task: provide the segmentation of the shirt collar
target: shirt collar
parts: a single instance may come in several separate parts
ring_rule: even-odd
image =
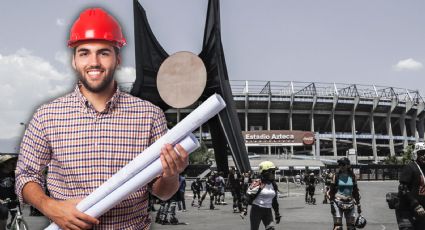
[[[106,104],[105,110],[101,112],[104,113],[111,113],[116,106],[118,101],[119,101],[120,96],[122,93],[117,85],[116,81],[115,84],[115,92],[111,98]],[[90,109],[94,109],[93,107],[86,97],[82,94],[80,89],[81,85],[81,83],[77,83],[76,87],[75,85],[74,93],[79,101],[83,108]]]

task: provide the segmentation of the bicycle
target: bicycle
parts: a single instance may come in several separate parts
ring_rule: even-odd
[[[17,201],[12,200],[8,198],[9,199],[4,200],[2,203],[8,207],[11,207],[16,206],[13,208],[9,208],[9,212],[11,213],[13,218],[6,228],[10,230],[29,230],[27,222],[24,220],[23,215],[19,202]],[[15,215],[12,214],[14,213]]]

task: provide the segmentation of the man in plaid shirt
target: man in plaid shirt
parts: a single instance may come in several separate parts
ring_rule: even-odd
[[[21,202],[26,202],[34,206],[63,229],[149,229],[151,223],[147,209],[149,192],[163,200],[167,200],[178,190],[179,184],[178,176],[188,166],[188,154],[180,145],[175,146],[181,155],[178,155],[168,143],[163,148],[160,155],[164,173],[148,185],[141,188],[98,219],[89,216],[77,210],[76,205],[80,200],[88,195],[145,149],[167,132],[165,116],[161,109],[150,103],[120,91],[114,79],[114,72],[121,62],[120,49],[126,42],[118,22],[104,10],[96,8],[83,11],[71,29],[68,45],[74,49],[72,63],[79,80],[73,92],[40,107],[35,113],[23,137],[16,173],[16,192]],[[50,197],[44,193],[44,177],[42,172],[48,165],[47,188],[50,193]]]

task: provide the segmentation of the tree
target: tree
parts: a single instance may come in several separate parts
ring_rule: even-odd
[[[412,145],[408,145],[404,150],[402,156],[401,163],[403,164],[407,164],[410,160],[411,162],[412,157],[412,153],[414,149],[414,146]]]
[[[391,165],[396,165],[400,164],[404,165],[408,163],[412,158],[412,154],[414,147],[413,145],[408,145],[403,151],[403,152],[400,157],[394,156],[387,156],[384,160],[384,164]]]
[[[389,165],[396,165],[401,163],[400,160],[398,160],[397,156],[387,156],[384,160],[384,164]]]
[[[189,163],[192,164],[208,164],[210,161],[210,159],[214,158],[214,154],[208,150],[208,149],[204,142],[202,142],[201,145],[201,147],[199,148],[191,154],[190,153],[189,159]]]

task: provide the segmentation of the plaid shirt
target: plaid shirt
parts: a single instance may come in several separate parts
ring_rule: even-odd
[[[51,197],[60,200],[86,197],[109,178],[159,138],[167,131],[166,120],[163,112],[151,103],[132,96],[118,90],[106,105],[106,109],[101,112],[97,112],[87,99],[83,96],[77,86],[73,92],[39,108],[34,115],[22,140],[16,174],[16,192],[21,202],[23,202],[22,191],[25,184],[29,182],[34,182],[44,185],[43,169],[48,166],[47,186]],[[94,229],[149,229],[151,221],[147,211],[148,199],[148,189],[145,185],[115,207],[100,217],[100,225]]]

